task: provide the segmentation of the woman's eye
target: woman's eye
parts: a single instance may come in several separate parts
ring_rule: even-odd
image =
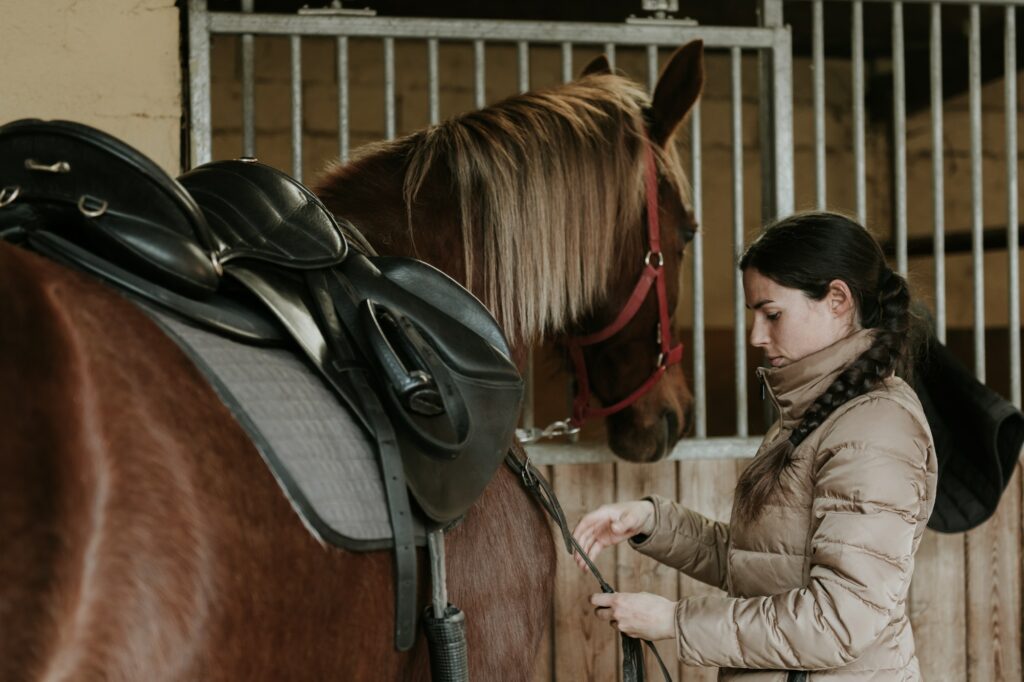
[[[781,312],[773,312],[775,313],[770,313],[766,314],[767,319],[772,320],[770,321],[775,321],[779,319],[781,315]]]

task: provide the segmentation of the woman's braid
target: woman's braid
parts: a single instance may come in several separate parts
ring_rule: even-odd
[[[905,362],[904,356],[910,324],[910,295],[906,279],[886,268],[881,279],[877,303],[866,317],[874,324],[865,324],[878,329],[871,346],[840,374],[819,398],[812,404],[789,438],[796,447],[821,424],[836,409],[847,402],[876,388],[895,371],[903,372]]]

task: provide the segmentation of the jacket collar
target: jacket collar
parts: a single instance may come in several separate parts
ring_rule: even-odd
[[[785,429],[792,429],[797,425],[814,400],[824,393],[838,375],[860,355],[870,347],[875,335],[875,329],[861,329],[825,348],[788,365],[775,368],[758,367],[757,374],[768,395],[773,402],[780,417],[780,426]]]

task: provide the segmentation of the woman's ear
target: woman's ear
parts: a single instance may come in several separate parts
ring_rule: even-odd
[[[851,291],[847,283],[840,279],[835,279],[830,282],[826,296],[829,310],[835,317],[842,317],[855,312],[855,302]]]

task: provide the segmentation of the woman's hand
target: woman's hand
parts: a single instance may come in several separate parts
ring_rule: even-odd
[[[675,636],[675,611],[676,603],[657,595],[646,593],[598,593],[591,596],[590,602],[596,607],[595,612],[597,617],[610,622],[610,624],[624,634],[634,637],[653,641],[671,638]]]
[[[654,519],[654,504],[648,500],[638,500],[604,505],[584,516],[577,525],[573,532],[579,547],[594,561],[604,548],[613,546],[637,534],[649,534],[653,531]],[[586,564],[578,554],[573,555],[581,570],[587,571]]]

